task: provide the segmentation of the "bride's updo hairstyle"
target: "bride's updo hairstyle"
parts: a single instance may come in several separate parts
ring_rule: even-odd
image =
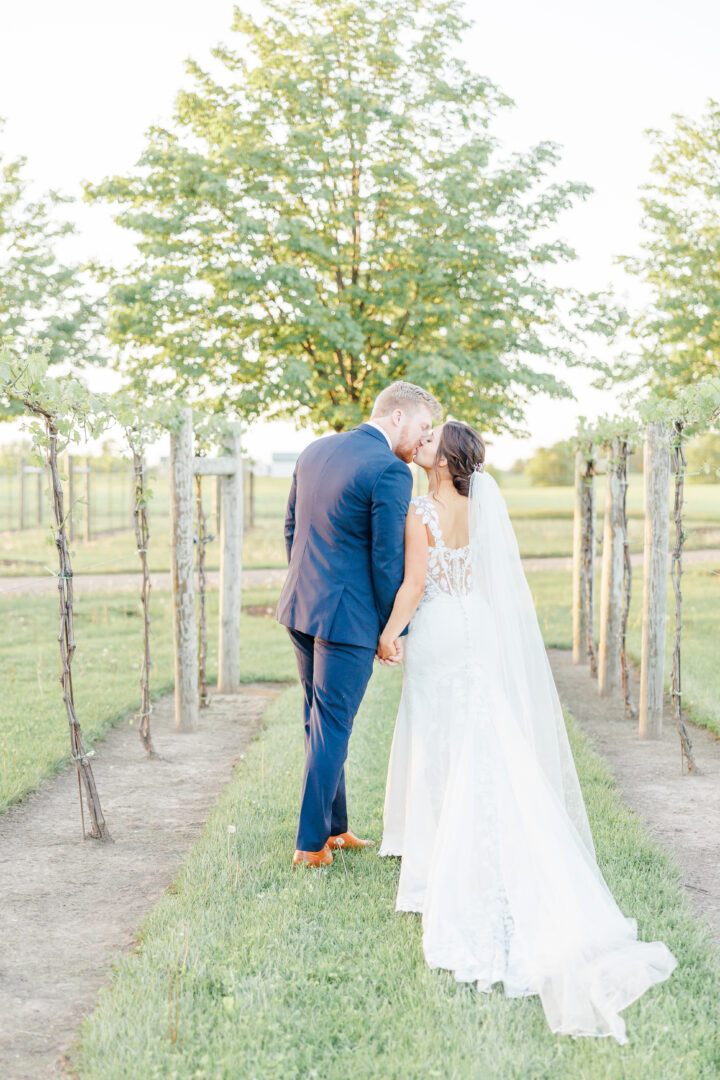
[[[445,458],[450,477],[456,490],[463,496],[469,496],[470,482],[473,472],[482,467],[485,459],[485,444],[479,433],[469,425],[461,421],[447,420],[442,428],[436,452],[434,469],[437,477],[438,463]]]

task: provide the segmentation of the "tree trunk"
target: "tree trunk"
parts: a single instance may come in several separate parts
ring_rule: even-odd
[[[198,725],[198,681],[193,572],[193,443],[192,410],[185,407],[182,411],[182,423],[178,431],[171,435],[170,469],[171,487],[170,505],[174,643],[175,659],[175,717],[177,730],[196,730]]]
[[[663,438],[663,427],[659,421],[648,423],[644,448],[645,514],[641,667],[641,678],[638,733],[640,738],[657,738],[662,734],[663,711],[665,630],[667,597],[668,549],[669,517],[668,510],[669,472],[670,458]]]
[[[675,485],[674,509],[675,539],[671,563],[671,575],[675,597],[675,632],[672,663],[671,689],[675,721],[680,740],[681,752],[681,772],[685,763],[690,773],[696,772],[697,768],[692,752],[692,745],[684,720],[682,701],[681,666],[682,607],[681,579],[683,570],[682,559],[685,536],[682,517],[684,497],[684,481],[687,463],[684,454],[683,443],[684,435],[682,422],[677,420],[674,424],[674,440],[672,457]]]
[[[598,691],[601,696],[611,696],[617,693],[621,684],[621,623],[623,592],[624,545],[623,526],[623,466],[621,458],[621,439],[615,438],[612,442],[607,470],[601,593],[601,616],[598,667]]]

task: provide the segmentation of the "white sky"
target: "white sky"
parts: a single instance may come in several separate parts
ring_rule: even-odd
[[[589,182],[597,191],[588,203],[566,215],[561,226],[581,257],[569,272],[580,287],[593,290],[613,283],[622,293],[632,286],[613,263],[614,255],[635,250],[639,234],[638,188],[646,179],[652,149],[642,134],[647,127],[669,128],[672,113],[700,114],[708,97],[720,97],[717,45],[720,40],[720,5],[712,0],[688,0],[682,5],[665,0],[607,0],[602,4],[570,0],[518,0],[504,5],[468,0],[467,11],[476,22],[462,49],[468,60],[516,100],[517,108],[494,128],[510,150],[548,138],[563,145],[563,162],[558,176]],[[5,0],[0,9],[0,113],[7,121],[0,143],[6,156],[27,155],[29,175],[41,186],[79,195],[82,182],[130,170],[142,150],[146,128],[169,120],[176,91],[185,81],[183,62],[188,55],[204,63],[211,46],[228,38],[233,5],[225,0],[129,0],[113,5],[92,0],[26,0],[22,5]],[[590,390],[588,377],[574,372],[568,378],[578,398],[573,402],[536,401],[527,413],[531,440],[497,439],[489,454],[500,466],[571,433],[578,415],[594,415],[614,407],[614,396]],[[76,254],[123,261],[129,256],[129,238],[112,223],[105,208],[80,208],[76,214],[81,230]],[[286,425],[266,425],[248,433],[249,452],[265,458],[271,450],[299,449],[311,436]],[[0,427],[0,440],[11,436],[7,425]]]

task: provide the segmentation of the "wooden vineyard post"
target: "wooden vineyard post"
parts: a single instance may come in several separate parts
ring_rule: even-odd
[[[573,664],[582,664],[586,631],[585,591],[583,586],[582,563],[583,485],[584,455],[577,449],[575,457],[574,492],[574,516],[572,578],[572,636]]]
[[[594,572],[595,550],[595,463],[593,447],[588,446],[577,452],[575,472],[575,496],[573,562],[573,663],[582,663],[585,658],[589,661],[591,675],[595,676],[597,672],[597,660],[594,641]]]
[[[68,476],[68,536],[71,543],[73,542],[75,537],[74,519],[75,486],[74,479],[74,459],[72,454],[68,453],[66,456]]]
[[[149,595],[151,587],[148,557],[148,550],[150,537],[145,479],[145,461],[143,455],[136,447],[132,447],[134,488],[133,513],[137,549],[141,559],[142,575],[141,598],[143,610],[143,659],[140,682],[141,692],[141,706],[139,716],[139,738],[149,758],[159,757],[153,746],[150,721],[151,710],[150,689],[150,673],[151,669]]]
[[[198,728],[198,675],[196,641],[193,566],[193,443],[192,409],[183,407],[180,414],[181,420],[177,431],[171,434],[170,467],[170,506],[174,644],[175,648],[175,718],[177,730],[191,731]]]
[[[36,482],[36,505],[37,525],[42,526],[43,508],[43,474],[44,470],[41,468],[36,468],[35,471],[37,479]]]
[[[222,478],[221,493],[220,566],[220,584],[218,693],[235,693],[240,687],[239,660],[240,656],[239,625],[242,597],[242,560],[244,501],[243,465],[239,425],[234,425],[226,437],[224,443],[225,456],[229,457],[233,464],[233,471]]]
[[[684,483],[687,464],[683,447],[684,437],[684,423],[677,419],[672,427],[674,435],[672,457],[675,488],[673,517],[675,526],[675,542],[672,553],[671,566],[671,576],[675,597],[675,631],[672,662],[671,688],[675,721],[680,740],[681,750],[681,768],[685,763],[690,773],[698,772],[692,751],[692,743],[684,719],[682,697],[681,660],[682,602],[681,581],[683,570],[682,560],[685,537],[683,523]]]
[[[623,605],[624,561],[624,546],[623,523],[624,515],[623,466],[621,456],[621,438],[614,437],[611,444],[607,471],[601,590],[601,612],[598,666],[598,693],[602,696],[612,696],[619,690],[621,682],[621,617]]]
[[[657,738],[662,734],[663,711],[665,628],[666,617],[669,519],[668,505],[670,457],[663,438],[663,425],[658,421],[652,421],[647,426],[644,450],[645,520],[641,665],[641,681],[638,722],[638,733],[641,738]]]
[[[622,691],[626,715],[635,716],[636,712],[631,702],[628,658],[627,653],[627,630],[632,592],[632,569],[627,519],[626,501],[628,482],[628,462],[630,451],[630,444],[628,438],[622,437],[619,444],[620,508],[620,513],[623,547],[623,571],[622,602],[619,633],[620,643],[620,658]]]
[[[19,496],[18,505],[18,525],[20,531],[24,530],[25,524],[25,460],[23,457],[20,461],[18,473]]]
[[[224,437],[224,454],[216,458],[196,457],[193,468],[196,475],[212,475],[220,477],[220,595],[218,661],[218,692],[225,694],[233,693],[240,689],[239,653],[240,643],[240,618],[242,594],[242,559],[244,504],[243,464],[241,449],[240,424],[233,424]]]
[[[208,531],[207,520],[203,505],[202,476],[196,474],[197,540],[197,560],[198,582],[199,616],[198,664],[199,676],[199,708],[207,708],[210,704],[207,683],[207,654],[208,648],[206,602],[207,585],[206,566],[206,550],[207,544],[212,538]]]
[[[84,538],[86,542],[91,540],[91,469],[91,458],[86,456],[85,463],[85,508],[84,531]]]

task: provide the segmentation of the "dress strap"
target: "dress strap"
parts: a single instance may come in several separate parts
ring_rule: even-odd
[[[436,546],[441,546],[443,542],[439,519],[437,512],[432,500],[431,496],[426,495],[424,496],[417,496],[412,499],[416,514],[420,516],[424,525],[428,527]]]

